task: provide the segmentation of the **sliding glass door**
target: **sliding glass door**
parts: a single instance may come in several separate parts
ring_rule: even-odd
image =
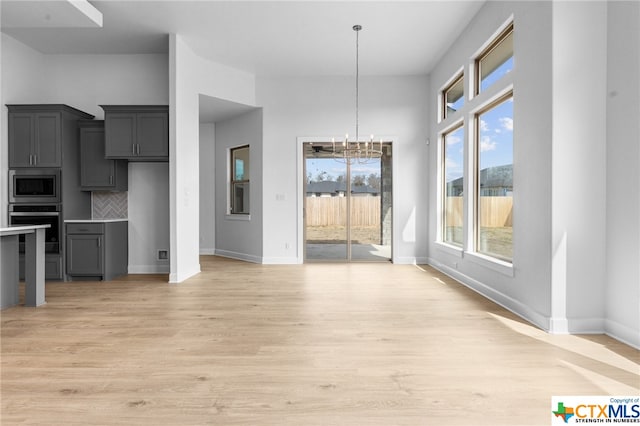
[[[383,157],[364,164],[346,164],[335,161],[333,157],[330,143],[304,143],[304,182],[305,200],[304,207],[305,261],[391,261],[392,220],[391,187],[391,144],[383,144]]]

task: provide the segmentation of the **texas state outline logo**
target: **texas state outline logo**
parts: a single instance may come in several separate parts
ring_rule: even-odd
[[[624,395],[622,396],[553,396],[551,406],[551,426],[603,423],[608,424],[629,425],[634,424],[640,426],[640,395]]]

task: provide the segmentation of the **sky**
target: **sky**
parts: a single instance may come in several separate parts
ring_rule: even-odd
[[[513,164],[513,99],[512,97],[479,116],[480,122],[479,140],[480,146],[480,170],[491,167]],[[463,176],[464,156],[464,129],[460,128],[446,135],[446,181],[450,182]],[[511,71],[513,64],[513,58],[511,58],[486,77],[481,84],[484,89]]]
[[[346,175],[346,165],[338,162],[332,158],[306,158],[306,175],[310,173],[313,180],[315,180],[317,175],[323,171],[327,173],[326,180],[336,180],[337,177],[341,175]],[[381,170],[380,159],[372,160],[369,164],[353,164],[351,167],[351,176],[361,175],[368,176],[372,174],[380,175]]]

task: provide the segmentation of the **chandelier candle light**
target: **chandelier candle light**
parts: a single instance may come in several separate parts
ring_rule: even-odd
[[[344,140],[336,146],[335,138],[332,138],[332,149],[333,157],[337,162],[352,164],[356,163],[363,164],[382,157],[382,138],[379,142],[378,149],[376,149],[373,135],[370,136],[369,140],[360,141],[359,136],[359,31],[363,29],[361,25],[355,25],[351,28],[356,32],[356,78],[355,82],[356,94],[356,111],[355,134],[355,140],[349,142],[349,135],[346,134]]]

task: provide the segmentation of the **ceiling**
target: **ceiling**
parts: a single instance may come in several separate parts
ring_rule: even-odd
[[[195,53],[205,58],[258,75],[349,75],[355,73],[355,32],[351,29],[354,24],[363,25],[360,34],[360,74],[365,75],[416,75],[427,74],[480,8],[483,1],[280,1],[234,1],[108,0],[104,1],[70,0],[2,0],[2,32],[45,54],[104,54],[167,53],[169,32],[180,34]],[[86,3],[85,8],[94,8],[102,14],[102,27],[76,14],[74,3]]]
[[[257,75],[278,76],[301,76],[353,75],[355,71],[356,33],[351,29],[356,23],[363,26],[359,36],[359,70],[361,75],[427,75],[483,4],[480,0],[414,1],[324,1],[306,0],[290,1],[198,0],[194,1],[158,0],[0,0],[2,32],[45,54],[123,54],[168,53],[169,33],[180,34],[195,53],[204,58]],[[253,107],[206,96],[200,96],[200,122],[217,122],[245,113]]]

